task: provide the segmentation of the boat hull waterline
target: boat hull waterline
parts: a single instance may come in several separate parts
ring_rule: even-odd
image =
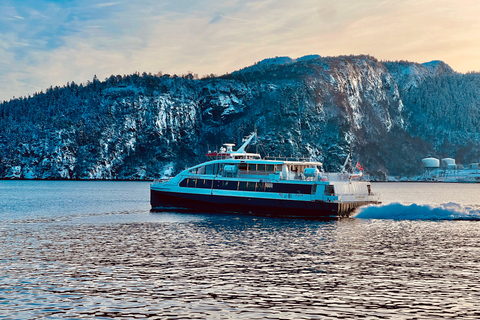
[[[207,212],[232,213],[278,217],[317,218],[322,219],[326,218],[349,217],[356,208],[371,204],[377,204],[380,202],[374,201],[364,201],[337,203],[333,202],[329,203],[321,201],[302,201],[275,199],[266,199],[250,197],[243,197],[212,195],[188,194],[173,193],[155,190],[151,190],[151,203],[152,211],[157,212],[184,210]]]

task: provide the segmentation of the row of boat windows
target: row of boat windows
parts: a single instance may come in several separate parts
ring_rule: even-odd
[[[228,181],[204,179],[198,179],[186,178],[181,181],[179,185],[180,187],[199,188],[211,189],[232,190],[247,191],[266,192],[285,193],[306,194],[310,194],[314,193],[313,187],[311,185],[295,184],[273,183],[257,182],[235,181]]]
[[[267,172],[272,173],[276,171],[281,171],[281,165],[265,164],[254,164],[240,163],[238,166],[239,170],[254,171],[263,172]]]
[[[210,160],[223,159],[228,159],[232,158],[231,156],[230,154],[220,154],[222,155],[207,156],[207,158]],[[255,159],[259,160],[262,158],[259,156],[254,155],[250,155],[244,156],[246,155],[242,155],[238,156],[234,156],[233,158],[236,159]]]
[[[281,171],[281,165],[265,164],[253,164],[241,163],[237,165],[239,170],[250,171],[255,171],[261,173],[273,173],[276,171]],[[225,165],[230,166],[235,166],[235,164],[221,164],[221,166],[217,163],[212,164],[191,169],[190,172],[196,174],[215,175],[222,171],[222,170]]]

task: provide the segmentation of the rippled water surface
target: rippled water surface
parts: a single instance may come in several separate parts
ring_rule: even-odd
[[[0,181],[1,203],[0,216],[0,319],[27,319],[131,318],[168,319],[480,319],[480,248],[479,243],[480,233],[478,185],[462,185],[462,197],[446,198],[458,184],[373,184],[386,200],[384,205],[362,209],[356,218],[325,222],[213,214],[149,213],[149,184],[137,182],[76,182]],[[427,198],[432,194],[444,194],[445,202]]]

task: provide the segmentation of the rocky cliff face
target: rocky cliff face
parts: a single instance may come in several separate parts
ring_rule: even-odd
[[[257,129],[259,137],[258,151],[264,155],[303,156],[312,157],[323,162],[327,170],[338,170],[349,153],[354,163],[361,162],[367,172],[380,177],[389,174],[412,174],[418,172],[422,158],[431,155],[456,157],[458,162],[480,161],[479,125],[480,113],[480,74],[458,74],[442,62],[419,64],[407,62],[380,62],[369,56],[325,58],[309,56],[295,60],[284,58],[270,59],[225,76],[198,80],[190,76],[180,77],[143,75],[113,76],[101,82],[96,79],[85,85],[68,84],[62,88],[51,88],[32,97],[14,100],[0,104],[0,177],[30,179],[151,179],[173,174],[187,166],[205,161],[204,153],[228,142],[240,144],[242,138]]]

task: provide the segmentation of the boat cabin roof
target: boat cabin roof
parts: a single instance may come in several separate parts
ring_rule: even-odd
[[[209,151],[206,155],[210,161],[206,163],[198,165],[193,168],[211,163],[215,163],[215,161],[234,163],[241,163],[243,162],[259,164],[270,164],[279,165],[284,164],[302,166],[322,166],[322,162],[315,162],[308,159],[291,158],[277,159],[264,159],[257,153],[247,153],[246,148],[252,139],[256,137],[256,133],[252,133],[236,151],[233,150],[234,143],[225,143],[219,152],[215,151],[213,152]]]
[[[242,163],[251,164],[261,164],[280,165],[287,164],[285,165],[308,166],[308,167],[315,166],[320,166],[324,165],[320,162],[310,161],[286,161],[274,160],[252,159],[233,159],[220,159],[209,161],[195,166],[191,168],[199,167],[211,164],[219,163],[230,164],[238,164]]]

